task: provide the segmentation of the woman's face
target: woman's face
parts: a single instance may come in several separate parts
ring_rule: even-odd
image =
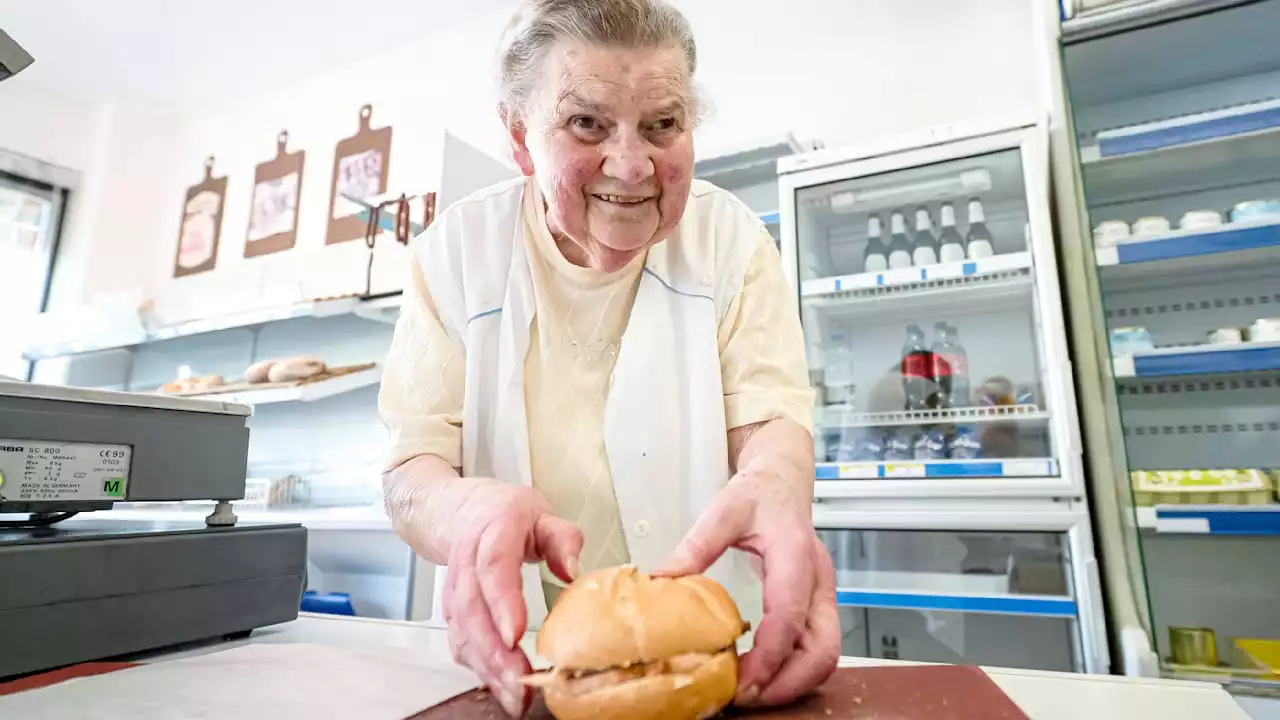
[[[678,48],[640,50],[603,47],[562,40],[548,54],[540,81],[520,118],[507,118],[515,159],[526,175],[534,175],[546,199],[548,224],[570,262],[609,271],[619,269],[646,248],[666,238],[680,221],[687,201],[693,164],[692,107],[685,59]]]

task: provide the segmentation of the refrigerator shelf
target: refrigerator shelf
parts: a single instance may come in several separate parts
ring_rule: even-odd
[[[942,460],[887,462],[872,461],[858,462],[825,462],[816,464],[816,480],[821,481],[929,478],[1001,478],[1024,477],[1049,477],[1058,475],[1056,461],[1051,458],[984,459],[967,460]]]
[[[846,405],[827,405],[821,410],[820,423],[821,428],[848,428],[925,425],[933,424],[1004,422],[1035,422],[1048,421],[1051,417],[1050,413],[1030,404],[1021,405],[985,406],[940,410],[867,413],[852,412]]]
[[[1248,135],[1280,131],[1280,100],[1269,100],[1105,131],[1098,133],[1094,142],[1081,148],[1081,158],[1086,164],[1106,161],[1108,159],[1206,143],[1221,142]]]
[[[1113,372],[1117,379],[1196,375],[1225,374],[1274,370],[1280,369],[1280,342],[1259,342],[1234,345],[1211,345],[1165,348],[1113,358]]]
[[[844,313],[855,313],[873,310],[878,314],[920,307],[936,307],[939,302],[963,302],[966,308],[974,309],[985,300],[1001,306],[1005,297],[1032,291],[1034,285],[1031,273],[1032,261],[1030,252],[1017,252],[969,261],[899,269],[876,273],[866,273],[808,280],[801,283],[801,295],[805,308]]]
[[[1179,231],[1150,238],[1096,249],[1097,265],[1106,268],[1117,266],[1140,266],[1143,271],[1164,271],[1169,265],[1165,262],[1186,258],[1199,258],[1189,269],[1203,271],[1205,256],[1215,256],[1213,264],[1218,267],[1235,266],[1246,267],[1256,264],[1257,256],[1243,251],[1271,249],[1280,247],[1280,218],[1271,217],[1254,221],[1239,222],[1201,230]],[[1140,267],[1132,267],[1131,271],[1138,271]]]
[[[1280,535],[1280,504],[1266,505],[1166,505],[1136,508],[1138,527],[1159,533],[1176,534],[1242,535]]]
[[[1069,597],[911,593],[867,591],[845,588],[837,588],[837,605],[848,607],[925,610],[1076,618],[1078,612],[1077,603]]]

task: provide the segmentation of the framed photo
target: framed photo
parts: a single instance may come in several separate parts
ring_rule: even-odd
[[[181,221],[174,266],[174,277],[179,278],[212,270],[216,266],[217,254],[228,177],[213,178],[215,158],[211,156],[205,161],[203,181],[187,189]]]
[[[343,197],[345,195],[362,199],[368,199],[386,192],[389,167],[392,133],[392,127],[371,128],[372,105],[364,105],[360,111],[360,125],[356,134],[337,143],[334,159],[326,245],[364,238],[367,223],[358,218],[362,208]]]
[[[306,151],[287,152],[288,131],[281,131],[277,138],[276,158],[256,166],[250,215],[243,256],[247,258],[280,252],[295,246],[301,184]]]

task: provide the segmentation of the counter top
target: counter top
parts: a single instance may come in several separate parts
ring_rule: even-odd
[[[1159,718],[1163,720],[1250,720],[1248,716],[1220,686],[1205,683],[1129,677],[1073,674],[986,667],[981,669],[1033,720],[1133,720],[1137,718]],[[447,637],[444,629],[421,623],[303,614],[296,621],[255,631],[249,639],[147,657],[143,661],[152,662],[207,653],[241,645],[260,643],[308,643],[360,649],[384,647],[427,649],[449,658]],[[840,661],[843,667],[912,664],[907,662],[845,657]],[[521,643],[531,652],[533,636],[529,634]],[[545,664],[535,659],[535,666]]]

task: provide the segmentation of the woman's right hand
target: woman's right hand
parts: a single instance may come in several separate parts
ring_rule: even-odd
[[[519,680],[532,669],[519,643],[526,629],[527,616],[522,589],[521,567],[526,563],[546,561],[551,572],[570,583],[578,574],[578,558],[584,541],[581,531],[574,525],[555,516],[541,494],[531,488],[506,484],[486,478],[466,478],[461,481],[469,486],[449,522],[450,547],[443,601],[453,659],[475,672],[512,716],[520,716],[527,707],[531,696]]]

